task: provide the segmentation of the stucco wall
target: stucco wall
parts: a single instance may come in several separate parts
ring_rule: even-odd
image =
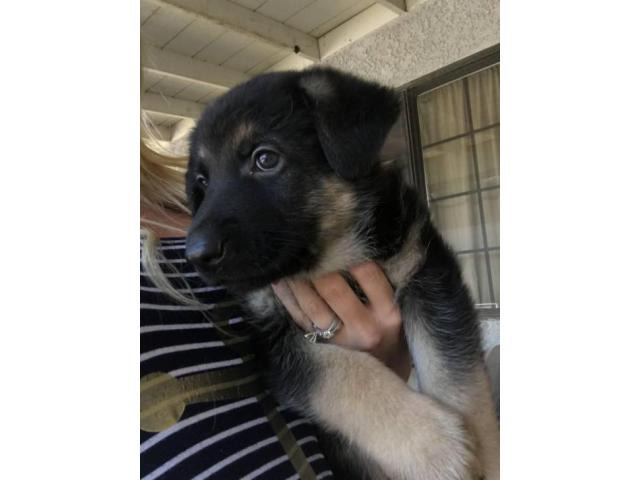
[[[321,62],[394,87],[399,87],[463,58],[499,43],[499,0],[425,0],[403,15],[368,35],[350,44],[325,59]]]

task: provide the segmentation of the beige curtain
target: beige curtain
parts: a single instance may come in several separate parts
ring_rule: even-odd
[[[499,124],[500,120],[499,97],[499,65],[492,67],[418,96],[418,108],[425,175],[428,194],[431,201],[431,211],[435,223],[456,252],[465,252],[458,255],[467,283],[470,287],[477,302],[483,304],[499,302],[499,168]],[[480,200],[484,211],[486,246],[484,241],[480,209]],[[488,265],[484,247],[494,248],[489,252]],[[494,298],[490,295],[489,282],[493,282]],[[478,193],[477,184],[483,189],[492,188]],[[477,182],[474,155],[477,163],[478,177]]]

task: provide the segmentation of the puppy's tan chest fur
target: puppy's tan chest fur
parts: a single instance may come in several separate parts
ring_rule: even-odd
[[[400,290],[405,287],[408,281],[424,259],[424,253],[418,248],[417,241],[419,234],[419,226],[415,225],[409,234],[408,240],[403,246],[399,253],[388,260],[380,263],[380,266],[395,289],[397,295]],[[306,272],[293,278],[314,278],[328,273],[347,269],[352,266],[365,261],[369,258],[367,248],[354,236],[344,237],[334,242],[327,250],[333,255],[326,255],[327,260],[322,262],[311,272]],[[263,319],[276,313],[278,300],[270,286],[251,292],[246,298],[247,304],[253,313]]]
[[[351,233],[335,240],[327,246],[327,253],[323,255],[318,265],[310,272],[305,272],[294,278],[312,278],[335,271],[346,270],[350,267],[369,259],[372,253],[364,242],[358,239],[356,232]],[[422,223],[415,223],[411,229],[406,240],[398,253],[389,259],[379,264],[396,291],[396,295],[403,289],[424,260],[426,253],[419,245],[419,239]],[[270,286],[268,286],[248,294],[246,300],[249,307],[258,317],[265,318],[276,313],[278,300]]]

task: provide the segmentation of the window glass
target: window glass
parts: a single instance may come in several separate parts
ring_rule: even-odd
[[[465,118],[464,116],[465,108],[462,84],[455,83],[440,88],[437,95],[421,95],[418,99],[418,111],[420,116],[431,120],[427,122],[421,122],[421,135],[423,147],[458,135],[465,131]]]
[[[417,107],[425,184],[433,220],[445,239],[455,251],[461,264],[465,279],[478,305],[498,307],[499,303],[500,212],[499,199],[500,192],[499,109],[499,64],[417,95]]]
[[[465,282],[469,288],[473,297],[477,303],[484,304],[490,304],[491,300],[488,282],[489,278],[487,274],[486,261],[483,253],[467,253],[458,255],[458,259],[463,275]]]
[[[392,163],[400,167],[406,179],[410,182],[410,174],[409,170],[410,156],[409,147],[407,143],[406,128],[406,118],[404,114],[401,114],[396,122],[391,128],[380,153],[380,158],[383,163]]]
[[[473,127],[475,130],[491,125],[500,123],[499,86],[499,69],[497,66],[492,68],[478,72],[468,77],[468,88]]]
[[[439,230],[450,245],[457,251],[480,249],[483,245],[480,218],[479,205],[477,196],[469,194],[432,202],[430,210],[432,217]]]
[[[498,249],[489,253],[492,278],[495,295],[495,301],[498,305],[500,302],[500,253]]]
[[[482,200],[484,211],[484,215],[488,247],[498,247],[499,245],[500,224],[499,219],[500,211],[499,194],[500,190],[498,188],[482,192]]]
[[[498,186],[500,182],[500,151],[499,144],[500,140],[499,126],[474,134],[477,154],[480,184],[482,188]]]
[[[475,181],[470,142],[467,136],[459,139],[445,142],[423,149],[423,159],[425,166],[425,171],[428,170],[427,180],[428,190],[431,197],[440,197],[445,195],[465,192],[474,188]]]

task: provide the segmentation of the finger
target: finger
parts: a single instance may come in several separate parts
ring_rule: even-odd
[[[335,343],[361,350],[369,351],[377,347],[381,340],[381,330],[376,324],[376,320],[370,311],[361,301],[343,277],[336,273],[314,279],[313,283],[317,291],[344,323],[345,328],[341,331],[345,334],[341,338],[336,337]]]
[[[324,300],[336,315],[346,324],[360,328],[360,323],[365,322],[369,315],[368,311],[343,277],[337,273],[332,273],[317,278],[312,281],[314,286],[318,293]]]
[[[304,280],[288,280],[287,283],[303,313],[307,316],[314,325],[323,330],[328,328],[335,317],[335,315],[331,309],[321,297],[317,293],[308,281]]]
[[[312,327],[310,319],[303,312],[297,302],[293,293],[285,281],[280,281],[272,284],[272,289],[280,301],[289,313],[297,325],[305,331],[309,332],[312,331]]]
[[[311,319],[302,310],[292,290],[287,283],[283,281],[276,284],[271,284],[274,291],[292,317],[296,323],[304,330],[309,332],[313,330],[313,325]],[[330,342],[340,345],[349,347],[350,345],[346,329],[340,328]],[[331,313],[331,322],[335,318],[335,314]],[[305,289],[304,285],[300,288]],[[321,319],[317,321],[322,323]]]
[[[393,289],[381,268],[375,262],[369,261],[351,268],[349,271],[354,278],[358,283],[368,298],[372,309],[382,313],[391,312],[395,307]]]

